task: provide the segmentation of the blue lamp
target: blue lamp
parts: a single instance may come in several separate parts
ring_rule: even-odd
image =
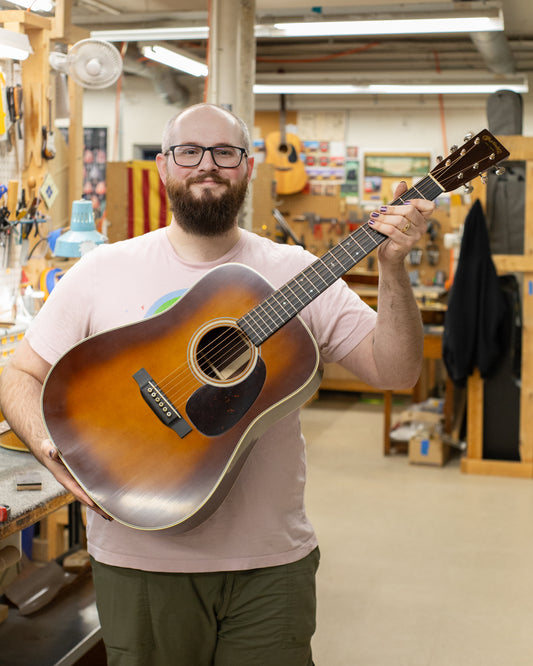
[[[72,207],[71,222],[70,229],[60,236],[55,243],[54,255],[64,257],[80,257],[101,244],[107,242],[107,237],[96,230],[92,202],[82,199],[73,202]]]

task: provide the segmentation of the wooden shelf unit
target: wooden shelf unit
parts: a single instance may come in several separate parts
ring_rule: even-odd
[[[522,255],[493,255],[494,263],[499,274],[512,272],[523,274],[522,311],[523,322],[519,441],[520,461],[516,462],[483,459],[483,381],[478,371],[469,377],[467,387],[467,452],[461,463],[461,470],[466,473],[533,478],[533,137],[516,136],[498,137],[510,152],[510,160],[526,162],[524,251]],[[485,200],[484,190],[476,184],[472,199]]]

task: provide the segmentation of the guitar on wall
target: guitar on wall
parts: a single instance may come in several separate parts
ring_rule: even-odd
[[[281,98],[280,125],[280,132],[270,132],[265,139],[266,156],[265,161],[275,166],[276,190],[278,194],[286,195],[300,192],[305,186],[308,180],[304,165],[300,158],[302,150],[302,145],[298,137],[294,134],[286,132],[286,114],[285,97],[282,93]]]
[[[68,469],[93,500],[119,522],[138,529],[153,530],[172,527],[185,532],[209,517],[224,499],[258,438],[270,425],[300,407],[318,388],[320,381],[318,346],[297,313],[388,238],[365,223],[283,286],[276,290],[253,269],[232,262],[212,269],[174,305],[159,315],[94,335],[74,346],[58,360],[45,380],[42,395],[42,411],[48,432]],[[414,198],[435,199],[439,194],[457,189],[509,156],[508,150],[485,129],[447,157],[392,205]]]

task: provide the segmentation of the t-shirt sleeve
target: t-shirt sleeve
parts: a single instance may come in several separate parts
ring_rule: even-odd
[[[303,318],[309,326],[318,344],[322,362],[330,363],[339,361],[355,348],[375,327],[377,313],[365,303],[361,299],[343,280],[339,280],[318,297],[303,313]]]
[[[92,293],[96,288],[92,268],[93,262],[85,259],[72,266],[58,282],[26,332],[25,337],[35,352],[51,364],[77,343],[91,333],[90,316],[91,309],[90,304]],[[87,285],[92,285],[88,290]]]

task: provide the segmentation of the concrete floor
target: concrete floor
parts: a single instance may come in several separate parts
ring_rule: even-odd
[[[353,396],[327,393],[302,411],[303,424],[308,446],[307,509],[318,534],[322,556],[318,579],[318,627],[314,642],[315,666],[531,666],[533,662],[533,480],[461,474],[458,455],[442,468],[410,465],[406,455],[382,456],[382,406],[362,403]]]

